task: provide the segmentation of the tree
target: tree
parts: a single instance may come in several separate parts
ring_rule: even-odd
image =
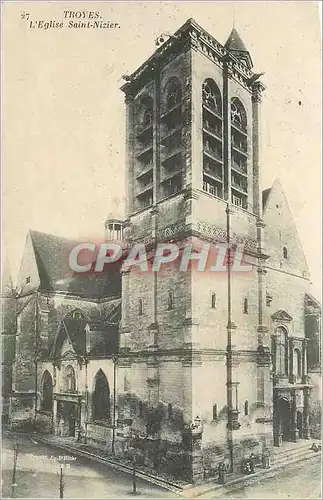
[[[64,497],[65,484],[64,480],[63,471],[63,467],[64,466],[60,465],[59,480],[59,491],[60,497],[58,498],[63,499]]]
[[[12,480],[11,495],[13,499],[15,495],[15,487],[17,486],[16,481],[16,477],[17,467],[18,457],[20,450],[20,443],[17,441],[13,441],[13,465],[12,476]]]

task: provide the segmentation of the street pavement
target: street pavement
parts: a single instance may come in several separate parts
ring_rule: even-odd
[[[37,437],[19,437],[19,451],[17,463],[16,484],[14,488],[14,498],[59,498],[59,476],[61,464],[63,468],[64,498],[77,498],[81,499],[100,498],[124,498],[133,497],[132,490],[132,476],[109,468],[105,465],[82,458],[77,457],[37,441]],[[7,436],[2,439],[2,498],[12,497],[13,441]],[[178,498],[176,494],[163,489],[137,478],[137,493],[143,498]]]
[[[273,476],[266,479],[262,479],[245,487],[241,486],[223,488],[222,491],[210,492],[198,498],[231,498],[238,499],[242,498],[255,499],[321,499],[321,462],[317,459],[311,459],[295,464],[291,468],[286,468],[283,472],[273,473]]]
[[[63,466],[64,498],[88,499],[93,498],[126,498],[133,497],[132,490],[132,476],[85,458],[81,458],[54,448],[47,444],[37,441],[37,437],[19,437],[19,449],[16,478],[16,485],[12,494],[13,442],[11,438],[4,436],[2,442],[2,498],[14,497],[19,498],[59,498],[59,474],[61,465]],[[321,462],[315,458],[298,463],[278,473],[273,473],[272,477],[264,478],[247,486],[228,486],[201,496],[198,498],[212,498],[297,499],[303,498],[314,499],[322,499],[320,490],[321,484]],[[138,495],[143,498],[180,498],[175,494],[137,478],[136,482]]]

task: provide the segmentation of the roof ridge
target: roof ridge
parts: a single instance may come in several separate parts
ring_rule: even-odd
[[[44,236],[57,239],[58,240],[68,241],[72,242],[77,241],[81,241],[81,239],[73,238],[69,238],[65,236],[61,236],[50,233],[46,233],[42,231],[31,229],[29,229],[29,233],[33,240],[33,236],[37,235],[42,236]]]

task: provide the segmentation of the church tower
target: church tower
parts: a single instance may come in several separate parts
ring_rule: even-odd
[[[158,242],[175,242],[182,247],[186,242],[224,243],[244,245],[244,259],[252,268],[247,272],[235,273],[230,264],[224,272],[198,272],[193,264],[184,273],[173,263],[158,272],[142,272],[132,268],[122,276],[122,327],[120,333],[121,354],[118,363],[118,394],[131,395],[132,405],[120,407],[118,436],[125,439],[130,425],[132,434],[140,440],[145,436],[146,462],[167,453],[177,457],[172,463],[180,464],[183,449],[185,468],[194,482],[203,478],[202,460],[212,466],[226,458],[232,470],[237,465],[248,440],[259,443],[259,452],[270,443],[271,431],[265,423],[270,418],[272,394],[268,332],[263,323],[264,267],[262,208],[259,183],[260,169],[260,150],[259,137],[261,93],[264,87],[252,70],[252,58],[234,28],[224,46],[190,18],[174,35],[162,35],[157,41],[158,48],[150,58],[132,74],[126,77],[122,89],[125,94],[127,126],[127,217],[123,232],[129,245],[140,243],[153,250]]]

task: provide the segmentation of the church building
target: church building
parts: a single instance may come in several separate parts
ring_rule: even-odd
[[[122,241],[127,248],[140,243],[153,252],[159,242],[175,242],[181,248],[191,242],[244,245],[244,260],[252,269],[248,272],[235,272],[229,262],[225,272],[199,272],[193,264],[184,272],[172,264],[159,271],[140,272],[135,267],[123,272],[118,264],[105,267],[104,273],[70,274],[68,255],[77,242],[30,230],[27,238],[16,292],[5,286],[7,311],[3,327],[4,361],[4,417],[13,428],[31,428],[96,446],[110,454],[126,457],[135,452],[137,461],[198,483],[215,474],[220,462],[225,461],[234,472],[251,453],[261,456],[265,449],[320,434],[317,421],[320,406],[317,386],[320,375],[320,304],[311,294],[309,270],[288,203],[278,179],[270,189],[261,190],[260,122],[261,94],[266,89],[253,69],[252,57],[234,28],[224,46],[190,18],[174,35],[160,37],[157,51],[132,74],[125,76],[126,136],[126,218],[106,221],[105,240]]]

